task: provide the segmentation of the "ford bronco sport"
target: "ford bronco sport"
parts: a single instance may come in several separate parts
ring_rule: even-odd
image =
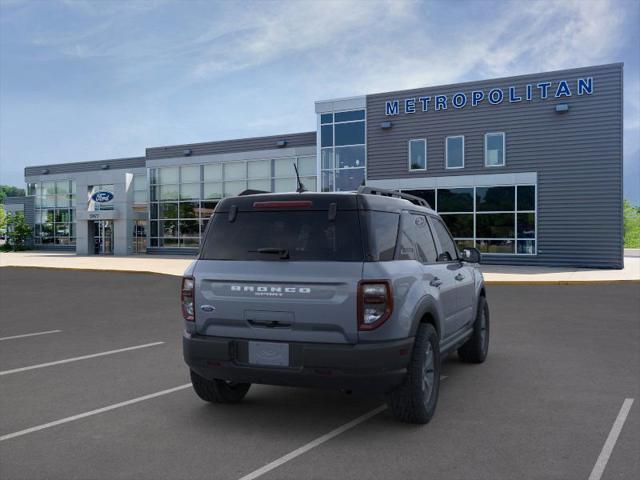
[[[473,248],[459,252],[444,222],[422,199],[397,192],[362,187],[355,193],[313,193],[253,194],[223,199],[217,206],[207,226],[201,251],[182,279],[181,303],[185,324],[183,347],[195,392],[206,401],[222,403],[241,402],[252,384],[326,387],[384,393],[393,415],[402,422],[427,423],[434,414],[438,397],[441,359],[455,350],[462,361],[481,364],[487,356],[489,336],[489,312],[482,275],[476,267],[481,255]]]

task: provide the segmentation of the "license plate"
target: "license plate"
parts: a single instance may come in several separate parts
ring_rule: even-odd
[[[283,366],[289,367],[289,344],[285,343],[259,342],[249,341],[249,363],[257,365]]]

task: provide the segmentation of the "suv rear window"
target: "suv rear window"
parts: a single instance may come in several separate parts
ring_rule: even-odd
[[[214,214],[207,232],[200,259],[209,260],[246,260],[283,261],[363,261],[363,252],[358,213],[354,211],[338,211],[334,221],[329,221],[327,211],[307,211],[279,211],[239,212],[234,221],[230,222],[227,213]]]

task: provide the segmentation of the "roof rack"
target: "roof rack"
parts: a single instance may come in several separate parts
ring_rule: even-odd
[[[384,196],[398,198],[406,200],[414,204],[425,207],[431,209],[431,207],[427,201],[422,198],[395,190],[391,190],[366,186],[360,186],[357,191],[358,194],[367,194]]]

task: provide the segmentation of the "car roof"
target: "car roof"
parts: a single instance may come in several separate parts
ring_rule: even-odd
[[[433,209],[415,204],[406,199],[368,193],[348,192],[284,192],[280,193],[255,193],[233,197],[228,197],[220,201],[216,208],[216,212],[222,212],[229,211],[233,205],[240,211],[254,210],[256,203],[277,201],[282,202],[307,201],[311,202],[311,207],[306,205],[305,209],[316,210],[328,210],[331,203],[335,203],[338,210],[372,210],[398,213],[404,210],[408,210],[430,214],[437,214]],[[291,209],[301,208],[293,205]],[[282,209],[288,209],[284,205]]]

